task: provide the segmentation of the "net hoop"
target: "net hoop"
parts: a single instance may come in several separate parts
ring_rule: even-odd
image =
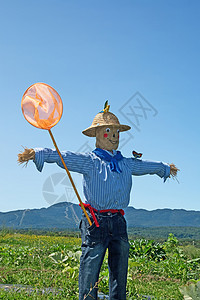
[[[34,84],[27,88],[22,98],[21,105],[22,112],[26,120],[32,125],[38,128],[42,129],[49,130],[53,127],[58,123],[62,116],[63,110],[63,105],[62,100],[60,96],[54,88],[47,84],[39,82]]]

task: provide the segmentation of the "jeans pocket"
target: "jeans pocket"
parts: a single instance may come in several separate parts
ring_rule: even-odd
[[[118,229],[119,235],[122,240],[128,241],[127,226],[126,220],[125,220],[124,216],[120,214],[118,218]]]
[[[90,234],[95,230],[96,226],[95,222],[93,221],[91,226],[90,224],[87,228],[87,229]]]
[[[101,243],[103,239],[103,233],[102,222],[101,218],[97,218],[98,224],[99,222],[99,227],[96,226],[95,222],[94,222],[91,217],[92,225],[89,225],[89,224],[86,218],[85,217],[82,221],[81,227],[82,239],[83,244],[86,245],[92,246],[96,244]]]

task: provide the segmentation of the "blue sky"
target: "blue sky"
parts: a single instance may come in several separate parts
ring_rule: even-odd
[[[165,183],[157,176],[134,177],[130,205],[139,208],[149,209],[164,208],[181,208],[191,210],[200,210],[199,174],[200,164],[198,157],[200,150],[199,129],[200,93],[199,75],[200,65],[200,39],[199,1],[173,0],[163,1],[157,0],[97,1],[39,0],[21,1],[1,1],[0,18],[0,52],[1,66],[0,71],[1,93],[1,179],[0,211],[45,207],[49,205],[43,196],[44,184],[48,178],[63,171],[55,165],[46,165],[42,173],[38,172],[31,161],[26,169],[17,165],[17,153],[22,149],[21,145],[29,147],[53,147],[48,132],[32,127],[23,117],[20,104],[23,93],[34,82],[44,82],[53,86],[59,93],[63,101],[64,111],[62,118],[52,131],[61,150],[78,151],[86,143],[89,148],[94,148],[95,139],[84,136],[81,131],[90,125],[94,117],[103,107],[105,100],[109,99],[111,111],[117,115],[121,123],[132,126],[129,136],[121,133],[121,139],[125,139],[126,143],[121,149],[124,156],[131,156],[132,150],[142,152],[145,159],[175,163],[181,170],[178,176],[180,184],[171,179]],[[146,108],[146,116],[135,107],[135,113],[139,114],[139,131],[133,126],[138,121],[124,109],[136,106],[138,97]],[[82,198],[81,176],[73,173],[73,177]],[[63,193],[58,190],[63,187],[58,185],[57,193]]]

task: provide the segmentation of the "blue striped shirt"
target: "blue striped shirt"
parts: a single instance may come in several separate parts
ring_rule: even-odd
[[[132,184],[132,175],[138,176],[148,174],[155,174],[164,179],[164,181],[170,176],[170,167],[167,163],[149,161],[133,158],[124,158],[118,162],[120,168],[122,173],[113,172],[111,171],[109,162],[101,159],[92,152],[88,153],[78,153],[67,151],[62,151],[61,153],[69,171],[81,173],[83,176],[83,193],[85,198],[84,202],[89,204],[97,210],[110,209],[118,209],[125,208],[128,206],[130,199],[130,195]],[[64,168],[60,158],[56,150],[45,148],[35,148],[35,158],[34,162],[38,170],[41,172],[43,168],[44,162],[49,163],[55,163],[62,168]]]

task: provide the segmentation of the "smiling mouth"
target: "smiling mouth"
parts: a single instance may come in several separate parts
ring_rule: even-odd
[[[113,141],[109,139],[109,141],[113,144],[117,144],[118,141]]]

